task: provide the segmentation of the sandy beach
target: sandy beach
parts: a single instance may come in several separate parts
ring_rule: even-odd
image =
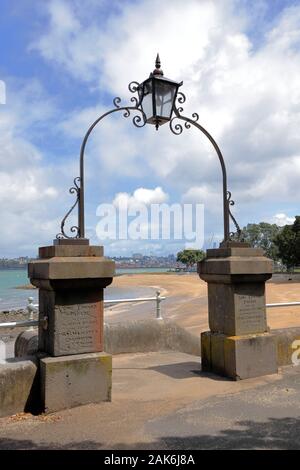
[[[116,277],[113,282],[114,285],[122,288],[137,286],[150,286],[155,290],[159,289],[162,295],[166,296],[166,300],[162,302],[162,312],[164,317],[169,318],[175,321],[180,325],[197,334],[208,329],[207,308],[207,287],[205,282],[201,280],[196,273],[178,274],[169,273],[149,274],[128,274]],[[111,308],[105,309],[105,321],[112,322],[151,317],[155,316],[155,302],[142,302],[144,303],[118,305]],[[300,301],[300,282],[268,282],[266,285],[266,302],[270,303]],[[295,307],[275,308],[267,309],[268,326],[272,329],[300,326],[300,306]]]
[[[195,273],[142,273],[138,274],[124,274],[113,278],[113,286],[129,292],[138,288],[146,288],[149,292],[145,297],[154,296],[158,289],[166,298],[161,304],[162,316],[171,319],[181,326],[198,335],[200,332],[208,330],[207,284]],[[150,318],[154,318],[156,313],[156,306],[154,302],[146,302],[126,303],[105,307],[105,321],[109,323]],[[266,303],[274,303],[300,301],[300,282],[289,281],[276,277],[266,283]],[[294,327],[300,327],[300,306],[276,308],[267,309],[268,326],[272,329]],[[26,312],[19,310],[12,315],[0,313],[1,321],[23,320],[27,316]],[[21,288],[31,288],[28,285]],[[9,333],[16,333],[15,329]]]

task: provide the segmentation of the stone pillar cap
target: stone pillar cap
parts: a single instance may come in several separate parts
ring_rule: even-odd
[[[39,259],[46,259],[56,257],[103,257],[103,246],[91,246],[87,244],[70,244],[65,243],[61,244],[53,245],[41,247],[39,249]]]
[[[254,248],[247,246],[228,246],[226,247],[222,247],[214,249],[207,249],[206,254],[206,258],[217,258],[238,257],[264,257],[264,251],[260,248]]]
[[[104,257],[55,257],[47,259],[42,259],[31,262],[28,265],[28,275],[31,280],[37,279],[50,280],[86,279],[112,278],[115,273],[115,262]]]

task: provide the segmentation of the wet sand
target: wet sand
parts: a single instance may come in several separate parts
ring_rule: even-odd
[[[162,313],[165,318],[169,318],[175,321],[180,325],[197,334],[208,329],[207,308],[207,287],[205,282],[201,280],[196,273],[178,274],[169,273],[171,274],[159,273],[145,274],[127,274],[114,278],[113,284],[117,287],[152,287],[154,291],[158,288],[167,298],[161,303]],[[142,302],[135,304],[122,304],[109,308],[105,309],[105,321],[112,322],[143,318],[155,317],[155,302]],[[300,301],[300,282],[280,282],[279,281],[266,283],[266,303],[272,303]],[[272,329],[294,327],[300,327],[300,306],[277,308],[267,309],[268,326]]]

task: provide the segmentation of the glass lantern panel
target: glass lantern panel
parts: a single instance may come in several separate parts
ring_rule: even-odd
[[[142,107],[147,119],[153,117],[153,110],[152,91],[152,81],[149,81],[144,83],[143,90],[143,94]]]
[[[176,91],[176,85],[171,84],[166,82],[160,81],[157,80],[155,84],[156,111],[156,115],[170,119],[173,105],[173,103]]]

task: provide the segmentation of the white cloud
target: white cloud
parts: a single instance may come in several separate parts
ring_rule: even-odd
[[[295,217],[290,217],[283,213],[277,213],[279,214],[275,214],[272,219],[272,222],[281,227],[285,225],[290,225],[294,223],[295,219]]]
[[[99,80],[102,89],[116,93],[124,89],[124,97],[129,96],[125,89],[130,80],[145,78],[153,66],[156,50],[160,51],[164,71],[167,76],[184,81],[183,91],[188,95],[187,114],[199,110],[201,123],[214,135],[223,151],[228,170],[229,180],[233,194],[243,198],[264,196],[271,200],[275,183],[271,188],[270,181],[276,180],[282,169],[292,163],[297,170],[299,163],[298,149],[300,144],[299,128],[300,122],[300,95],[298,83],[300,68],[297,27],[300,22],[300,7],[288,8],[255,50],[246,31],[247,18],[244,10],[237,10],[236,2],[188,1],[159,2],[146,0],[134,6],[124,3],[118,14],[112,14],[104,25],[97,25],[96,19],[83,27],[82,11],[64,3],[76,24],[70,37],[68,28],[62,41],[60,20],[52,13],[48,31],[34,44],[45,59],[58,61],[70,73],[94,84]],[[153,136],[153,128],[132,131],[127,120],[105,118],[90,147],[92,153],[100,156],[102,168],[114,175],[131,175],[139,177],[151,172],[161,183],[176,187],[183,193],[196,186],[220,184],[221,173],[214,149],[197,130],[185,131],[182,136],[174,137],[166,126],[160,129],[159,136]],[[65,131],[73,135],[77,127],[79,135],[83,130],[78,123],[88,116],[95,118],[101,109],[89,107],[81,113],[75,112],[65,124]],[[299,187],[292,189],[285,179],[280,183],[286,201],[299,196]],[[46,40],[53,52],[53,58],[43,45]],[[61,2],[55,1],[51,7],[58,8]],[[159,5],[160,15],[152,14]],[[55,55],[58,48],[61,54]]]
[[[123,250],[130,252],[139,250],[144,251],[154,251],[161,254],[180,250],[185,246],[203,248],[204,230],[203,207],[177,203],[166,204],[169,198],[168,194],[160,187],[150,189],[141,187],[136,189],[133,193],[122,192],[115,195],[111,204],[103,204],[98,206],[96,215],[100,218],[96,228],[97,239],[104,242],[108,254],[121,254]]]
[[[164,72],[167,77],[185,81],[182,90],[186,94],[185,113],[190,116],[194,111],[199,113],[201,123],[215,137],[223,152],[227,167],[229,187],[237,204],[233,211],[241,214],[241,225],[248,223],[248,210],[251,204],[256,204],[256,222],[263,216],[271,218],[277,211],[278,202],[293,205],[300,199],[300,136],[299,132],[300,120],[300,5],[288,8],[273,23],[271,28],[265,24],[265,30],[258,43],[252,44],[256,26],[246,9],[240,9],[238,1],[180,0],[142,0],[133,4],[128,2],[117,2],[117,7],[100,10],[102,5],[107,8],[108,3],[88,0],[88,8],[78,1],[51,0],[47,4],[48,24],[30,47],[41,55],[48,64],[54,64],[61,73],[68,73],[83,86],[100,90],[102,99],[107,92],[124,97],[124,102],[129,101],[128,83],[132,80],[144,80],[152,69],[156,51],[160,52]],[[193,128],[179,136],[171,134],[167,124],[157,132],[150,126],[137,130],[117,112],[115,117],[107,117],[93,133],[87,148],[87,155],[86,176],[90,182],[101,179],[107,184],[112,179],[136,179],[138,185],[164,189],[179,199],[204,203],[210,214],[211,227],[222,210],[221,169],[213,147],[199,131]],[[42,175],[43,157],[38,149],[24,136],[26,126],[38,131],[43,115],[50,119],[52,111],[51,102],[44,98],[36,83],[31,85],[39,96],[34,106],[15,105],[15,114],[3,113],[0,143],[4,142],[6,160],[1,160],[0,167],[4,172],[3,180],[13,200],[13,175],[19,186],[22,172],[8,175],[8,169],[18,165],[25,169],[24,201],[33,201],[40,192],[51,197],[58,189],[58,182],[53,183],[52,177]],[[84,132],[95,118],[109,108],[102,103],[80,110],[76,109],[66,118],[57,119],[56,126],[63,132],[67,142],[83,137]],[[153,190],[140,189],[131,194],[125,185],[125,198],[131,201],[153,197]],[[22,128],[21,114],[26,115],[26,122]],[[64,178],[70,175],[62,168]],[[30,89],[24,95],[32,96]],[[268,212],[263,209],[268,204]],[[37,188],[35,193],[30,186]]]
[[[300,163],[300,155],[294,155],[296,156],[287,157],[276,163],[273,167],[266,168],[266,164],[262,161],[261,170],[258,164],[255,166],[257,173],[263,172],[257,180],[253,179],[249,188],[245,188],[238,194],[241,199],[250,201],[253,200],[257,201],[270,200],[275,202],[289,200],[292,202],[299,200]]]
[[[21,87],[19,82],[17,92],[16,85],[12,79],[8,84],[9,99],[6,105],[0,108],[0,209],[1,231],[1,255],[14,256],[18,254],[36,254],[39,244],[51,243],[59,229],[59,221],[63,214],[61,209],[65,203],[67,209],[70,204],[67,191],[63,191],[70,177],[69,165],[65,162],[53,163],[47,162],[43,153],[33,142],[38,133],[51,122],[56,112],[55,107],[38,82],[34,80]]]
[[[168,194],[164,192],[161,187],[157,187],[153,189],[149,189],[141,187],[136,189],[132,194],[125,192],[121,193],[117,193],[112,203],[118,208],[131,207],[137,206],[141,204],[149,205],[152,204],[160,204],[166,202],[168,199]]]
[[[21,203],[23,208],[30,207],[32,203],[40,202],[43,198],[54,198],[58,195],[58,191],[52,186],[44,187],[45,179],[42,171],[36,168],[28,169],[23,168],[10,174],[2,172],[0,174],[0,199],[3,205],[10,204],[10,207],[18,207]]]
[[[183,202],[189,203],[193,203],[204,204],[206,211],[211,212],[215,214],[220,215],[222,210],[222,193],[217,191],[213,186],[204,185],[200,187],[191,187],[183,194],[182,198]]]
[[[46,198],[52,199],[57,195],[57,191],[53,185],[54,181],[50,183],[51,175],[51,169],[44,165],[42,152],[30,141],[35,134],[51,117],[54,110],[37,81],[27,83],[18,93],[11,93],[12,97],[6,105],[0,109],[0,196],[2,216],[0,220],[4,221],[2,212],[7,210],[11,212],[32,209],[33,204],[39,204]]]
[[[0,105],[2,104],[3,106],[6,102],[6,89],[5,82],[1,80],[0,81]]]

